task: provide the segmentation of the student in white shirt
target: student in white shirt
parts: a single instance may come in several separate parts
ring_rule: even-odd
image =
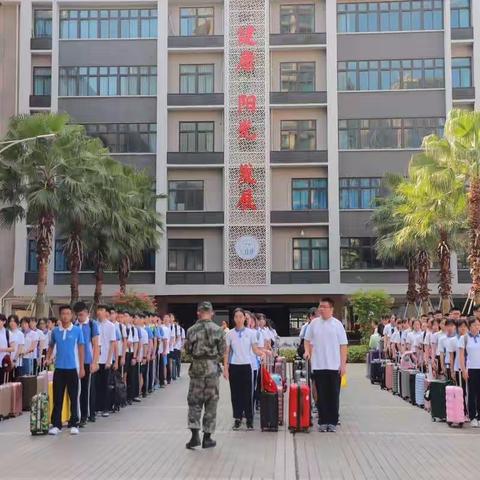
[[[39,370],[41,365],[40,365],[42,357],[42,353],[40,349],[42,344],[44,341],[43,334],[37,327],[37,320],[35,317],[31,317],[29,323],[30,329],[33,333],[32,338],[34,337],[36,340],[36,348],[33,354],[33,370],[36,375]]]
[[[237,430],[241,427],[242,418],[245,417],[248,430],[253,430],[252,385],[253,384],[251,362],[253,353],[263,358],[264,354],[258,346],[256,334],[250,328],[246,328],[246,319],[244,310],[237,307],[234,311],[234,318],[235,328],[229,331],[226,335],[226,349],[224,357],[224,377],[230,382],[231,398],[234,421],[233,429]]]
[[[441,357],[442,369],[445,373],[448,379],[455,381],[454,363],[457,347],[456,324],[455,320],[451,319],[447,319],[445,323],[446,332],[446,336],[441,340]]]
[[[25,337],[23,333],[19,327],[19,320],[17,315],[10,315],[8,318],[8,322],[10,330],[10,336],[11,340],[15,343],[15,350],[12,352],[11,357],[14,366],[12,381],[16,381],[17,378],[21,375],[22,363],[25,341]]]
[[[261,364],[259,357],[252,351],[252,359],[251,363],[253,374],[253,408],[259,409],[260,405],[260,394],[261,388],[259,371]],[[254,334],[256,338],[257,344],[259,349],[264,349],[264,344],[263,335],[258,326],[258,321],[256,317],[253,313],[249,311],[245,311],[245,315],[248,328],[250,328]]]
[[[138,360],[140,364],[140,391],[144,399],[147,395],[148,375],[148,364],[150,356],[149,347],[149,339],[147,331],[145,327],[145,316],[141,314],[142,315],[137,316],[137,325],[139,329],[139,341],[140,345],[139,350]]]
[[[14,352],[16,348],[13,338],[11,338],[10,333],[6,327],[7,323],[7,319],[5,315],[0,314],[0,386],[5,382],[11,381],[10,380],[7,373],[4,370],[2,366],[4,358],[8,355],[11,356],[12,352]]]
[[[29,318],[25,317],[21,320],[22,329],[24,334],[25,340],[24,352],[23,359],[22,375],[30,375],[34,374],[34,361],[36,357],[36,352],[38,344],[38,338],[37,334],[30,329],[30,325]]]
[[[468,409],[471,427],[479,427],[480,413],[480,320],[474,317],[469,323],[469,333],[461,337],[459,341],[459,354],[460,366],[464,380],[468,385]]]
[[[128,403],[141,401],[138,396],[139,388],[138,384],[139,380],[139,368],[137,358],[139,347],[139,342],[138,331],[133,322],[134,321],[129,312],[125,311],[123,313],[125,319],[126,335],[127,341],[125,363],[127,375],[127,401]]]
[[[310,324],[305,339],[305,359],[311,359],[312,373],[317,391],[318,405],[317,403],[319,431],[324,432],[336,432],[339,414],[339,400],[341,376],[346,373],[347,351],[348,342],[343,324],[337,319],[333,317],[334,303],[331,298],[326,297],[321,300],[319,307],[319,317],[314,319]]]

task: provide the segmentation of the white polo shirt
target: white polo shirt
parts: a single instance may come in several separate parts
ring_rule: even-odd
[[[126,329],[127,347],[127,352],[129,353],[133,353],[134,351],[134,343],[138,343],[139,340],[138,336],[138,332],[135,326],[134,326],[130,324],[126,326],[125,331]]]
[[[102,321],[98,321],[100,350],[99,364],[106,364],[108,358],[108,354],[111,342],[116,340],[116,332],[115,325],[109,320]]]
[[[311,360],[312,370],[339,370],[341,365],[340,346],[348,344],[346,333],[343,324],[337,319],[333,317],[325,320],[319,317],[311,321],[305,337],[311,344],[313,350]]]
[[[13,341],[11,337],[9,331],[9,338],[7,342],[7,329],[3,327],[0,331],[0,349],[4,349],[8,348],[8,344]],[[0,366],[3,360],[3,359],[7,354],[7,352],[0,352]]]
[[[141,326],[139,331],[140,335],[140,345],[139,352],[137,358],[138,361],[142,361],[148,352],[148,342],[149,344],[148,334],[145,328],[146,327]]]
[[[400,342],[400,334],[399,330],[396,329],[392,332],[391,337],[391,342],[395,344],[399,344]]]
[[[444,343],[445,349],[445,364],[450,366],[451,367],[455,367],[455,365],[450,365],[451,361],[451,355],[452,353],[456,353],[458,345],[458,339],[456,335],[455,335],[451,337],[445,337]]]
[[[420,329],[420,331],[410,331],[408,335],[407,334],[406,342],[410,345],[411,349],[415,349],[421,346],[423,341],[423,333]]]
[[[163,335],[164,333],[163,340],[163,341],[168,340],[167,347],[167,352],[171,351],[170,350],[170,327],[165,325],[160,326],[163,330]],[[163,345],[162,347],[162,353],[163,351]]]
[[[169,352],[173,352],[175,343],[176,335],[176,329],[175,325],[171,324],[169,327],[170,331],[169,336],[170,339],[169,344]]]
[[[473,337],[470,333],[466,336],[462,336],[459,340],[459,348],[465,348],[465,339],[466,341],[466,369],[480,369],[480,335]]]
[[[34,331],[30,330],[28,332],[24,334],[25,340],[25,349],[24,347],[25,352],[31,349],[34,342],[36,342],[38,338],[37,334]],[[26,359],[35,359],[36,357],[36,353],[35,351],[24,355],[25,360]]]
[[[263,340],[263,336],[262,332],[258,329],[250,329],[255,339],[256,343],[256,345],[262,348],[264,344]],[[258,370],[260,365],[259,358],[251,349],[251,362],[252,370]]]
[[[391,324],[387,324],[384,329],[384,336],[387,336],[385,337],[390,338],[393,332],[393,328]]]
[[[22,357],[18,357],[18,353],[21,347],[25,345],[25,337],[22,331],[18,328],[14,331],[10,331],[10,342],[15,342],[15,350],[11,355],[11,359],[13,360],[17,360],[17,366],[22,366]]]
[[[257,340],[255,332],[251,329],[245,328],[238,330],[236,328],[230,330],[226,335],[226,345],[230,348],[229,359],[229,364],[238,365],[252,364],[252,347],[257,345]]]

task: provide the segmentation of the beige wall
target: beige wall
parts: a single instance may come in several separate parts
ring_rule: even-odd
[[[196,121],[214,121],[214,151],[221,152],[224,150],[223,141],[223,133],[224,129],[223,120],[223,112],[219,111],[170,111],[168,114],[169,121],[168,130],[168,151],[173,152],[179,152],[179,122]]]
[[[202,6],[209,7],[214,7],[214,35],[223,35],[223,17],[224,13],[223,4],[218,4],[214,2],[209,2],[211,3],[206,3]],[[169,35],[176,36],[180,34],[180,6],[169,6]],[[190,2],[184,2],[184,6],[190,6]],[[191,2],[192,6],[195,2]]]
[[[318,1],[314,2],[306,0],[292,0],[284,1],[275,1],[271,2],[270,11],[270,29],[271,33],[280,33],[280,5],[283,4],[315,4],[315,32],[326,32],[326,24],[325,3],[323,0],[322,2]]]
[[[183,239],[204,239],[204,270],[215,272],[223,271],[223,234],[222,229],[216,228],[181,228],[169,227],[167,235],[168,238]]]
[[[289,168],[282,168],[272,168],[271,181],[271,186],[270,190],[271,194],[271,200],[272,210],[292,210],[292,205],[291,199],[292,197],[292,179],[309,178],[328,178],[327,170],[325,167]]]
[[[321,238],[328,237],[328,227],[276,227],[272,229],[272,271],[292,271],[293,267],[292,252],[292,239],[302,237],[301,232],[304,232],[303,238]]]
[[[206,169],[202,170],[194,169],[189,170],[183,169],[176,169],[168,168],[168,181],[179,180],[203,180],[204,184],[204,211],[223,211],[223,179],[222,170],[218,169]]]
[[[270,77],[271,75],[271,91],[275,92],[280,91],[280,64],[287,62],[315,62],[315,91],[326,91],[326,55],[324,50],[305,50],[300,53],[294,49],[290,51],[272,51],[270,60],[271,66]]]
[[[223,86],[223,70],[224,66],[223,53],[215,53],[195,53],[195,55],[184,54],[182,53],[169,55],[168,70],[168,93],[179,93],[179,73],[181,64],[214,64],[214,93],[221,93],[224,91]]]
[[[327,149],[327,120],[326,111],[321,109],[309,108],[298,109],[292,108],[293,109],[271,109],[271,151],[277,151],[281,149],[280,136],[281,120],[316,120],[317,133],[316,150],[323,150]]]

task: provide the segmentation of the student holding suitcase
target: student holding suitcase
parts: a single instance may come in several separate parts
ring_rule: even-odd
[[[339,400],[341,377],[346,373],[347,347],[348,342],[343,324],[337,319],[333,317],[334,303],[331,298],[326,297],[321,300],[319,307],[320,317],[316,318],[311,322],[305,337],[305,356],[307,360],[311,359],[312,367],[312,373],[317,391],[318,405],[317,403],[319,432],[336,432],[339,415]]]

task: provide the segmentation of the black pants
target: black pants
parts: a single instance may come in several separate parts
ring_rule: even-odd
[[[231,394],[231,399],[233,411],[233,418],[238,419],[245,417],[247,421],[253,421],[252,396],[252,370],[250,364],[239,365],[229,364],[229,378]]]
[[[95,417],[95,373],[92,374],[90,371],[90,365],[86,364],[84,366],[85,371],[85,375],[83,379],[81,379],[80,404],[80,418],[84,420]]]
[[[167,370],[164,362],[165,356],[166,355],[162,354],[160,355],[159,356],[159,361],[160,365],[159,370],[159,375],[160,385],[163,386],[165,385],[165,382],[167,378]],[[168,357],[167,359],[167,365],[168,363]]]
[[[109,392],[108,387],[110,375],[110,369],[106,369],[104,364],[99,364],[99,369],[95,376],[96,376],[96,410],[103,412],[108,412],[110,408],[111,399],[109,397]]]
[[[127,351],[126,356],[125,366],[127,374],[127,400],[132,401],[132,399],[138,396],[139,392],[139,375],[138,364],[132,365],[133,353]]]
[[[174,352],[174,359],[175,365],[176,377],[180,378],[181,362],[181,352],[179,349],[175,349]]]
[[[476,419],[480,419],[480,369],[468,369],[468,393],[469,391],[468,400],[468,406],[469,416],[470,420]]]
[[[337,425],[339,416],[339,404],[340,386],[341,378],[337,370],[313,370],[313,376],[317,393],[318,425]]]
[[[260,390],[261,392],[260,385],[260,379],[259,370],[257,369],[258,370],[253,370],[253,395],[252,393],[253,401],[253,409],[258,404],[259,406],[260,402]]]
[[[176,380],[175,370],[174,357],[173,351],[168,353],[167,358],[167,381],[169,384],[172,380]]]
[[[142,390],[141,392],[143,396],[146,396],[147,392],[148,372],[148,363],[146,362],[140,366],[140,373],[142,377],[143,382],[142,385]]]
[[[154,370],[154,361],[152,360],[151,359],[148,363],[148,391],[150,394],[153,390]]]
[[[51,420],[52,425],[60,429],[62,428],[62,412],[65,389],[67,389],[71,407],[70,410],[70,418],[68,424],[69,428],[78,426],[78,406],[79,400],[78,396],[79,390],[79,377],[76,369],[55,369],[53,379],[53,408]]]

